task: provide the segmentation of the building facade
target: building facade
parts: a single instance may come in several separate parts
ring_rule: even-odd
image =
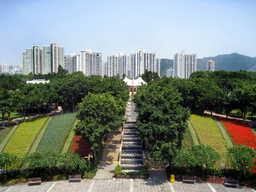
[[[206,70],[208,71],[210,71],[214,72],[215,70],[215,61],[211,60],[207,61],[206,66]]]
[[[23,74],[27,74],[26,75],[30,73],[37,74],[42,73],[40,74],[57,73],[58,69],[59,64],[60,65],[64,68],[65,68],[64,61],[64,47],[56,45],[58,44],[56,43],[51,43],[50,46],[43,46],[43,49],[40,49],[38,45],[34,45],[33,48],[27,48],[26,51],[22,53],[22,58]]]
[[[174,77],[184,78],[186,79],[190,77],[191,73],[197,71],[197,55],[195,54],[187,54],[183,51],[180,53],[178,53],[174,54],[173,67],[174,73]]]

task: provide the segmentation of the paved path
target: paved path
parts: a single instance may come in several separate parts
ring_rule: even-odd
[[[26,184],[22,184],[13,186],[5,187],[0,187],[0,192],[168,192],[231,192],[256,192],[256,190],[249,188],[236,188],[224,187],[222,184],[204,183],[187,184],[180,182],[170,183],[167,179],[164,171],[149,171],[150,179],[114,179],[109,175],[107,170],[111,170],[116,165],[112,164],[103,164],[98,171],[94,179],[84,179],[80,182],[76,182],[70,183],[67,181],[47,182],[43,182],[41,185],[29,186]]]

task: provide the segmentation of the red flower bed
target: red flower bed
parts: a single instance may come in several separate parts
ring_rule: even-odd
[[[87,145],[83,139],[82,140],[82,136],[75,136],[73,140],[72,146],[71,147],[69,151],[69,153],[75,152],[75,153],[79,154],[80,157],[83,157],[88,155],[89,154],[93,154],[93,153],[90,149],[91,146]]]
[[[236,145],[245,145],[254,148],[256,151],[256,138],[254,134],[251,129],[250,129],[246,123],[244,123],[232,120],[226,119],[222,119],[221,117],[221,120],[222,122],[230,133]]]
[[[236,145],[245,145],[254,148],[255,152],[256,150],[256,138],[254,134],[247,124],[242,122],[237,121],[228,119],[220,118],[221,122],[224,124],[226,128],[230,133]],[[256,172],[256,163],[255,166],[252,172]]]

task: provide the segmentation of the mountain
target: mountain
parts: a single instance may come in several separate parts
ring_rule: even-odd
[[[160,75],[161,77],[166,76],[166,70],[170,68],[173,68],[173,60],[169,59],[161,59],[160,66]]]
[[[215,61],[215,71],[219,70],[232,71],[246,70],[251,71],[256,71],[256,60],[255,56],[254,58],[247,56],[242,55],[237,53],[233,53],[231,54],[219,55],[215,57],[205,57],[202,59],[197,59],[197,69],[200,70],[206,70],[206,65],[207,61],[211,60]]]

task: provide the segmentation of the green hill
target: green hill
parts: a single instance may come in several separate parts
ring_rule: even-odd
[[[166,70],[170,68],[173,68],[173,60],[169,59],[161,59],[160,66],[160,75],[161,77],[166,76]]]
[[[237,53],[233,53],[231,54],[220,55],[213,57],[205,57],[202,59],[197,59],[197,66],[198,70],[206,70],[206,65],[207,61],[212,60],[216,61],[215,62],[215,70],[235,71],[244,70],[252,71],[256,71],[256,59],[248,56],[242,55]]]

